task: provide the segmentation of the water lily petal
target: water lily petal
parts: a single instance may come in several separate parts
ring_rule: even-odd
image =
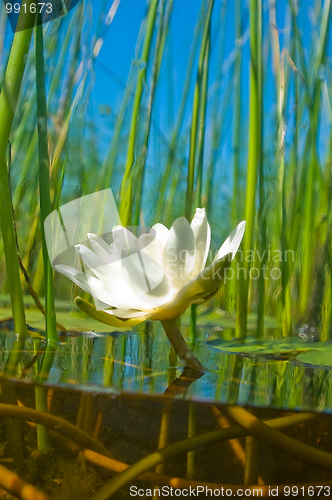
[[[163,280],[164,274],[162,252],[161,244],[154,235],[150,234],[144,234],[139,239],[140,252],[145,267],[148,280],[150,283],[151,288],[153,288]]]
[[[173,289],[178,290],[186,284],[190,278],[190,273],[194,265],[195,253],[195,240],[193,232],[186,218],[180,216],[174,223],[170,230],[163,255],[163,262],[165,273]]]
[[[204,209],[197,209],[191,224],[183,217],[176,220],[170,230],[161,224],[156,224],[149,233],[136,238],[131,232],[121,226],[114,226],[113,231],[113,242],[110,246],[101,238],[94,234],[87,234],[93,251],[81,244],[75,246],[86,267],[93,272],[94,276],[81,272],[70,266],[57,265],[56,269],[94,296],[96,307],[80,298],[76,298],[77,305],[88,314],[104,323],[118,327],[128,327],[139,323],[149,318],[163,321],[180,316],[192,303],[198,303],[207,300],[217,292],[225,278],[227,269],[241,242],[245,228],[245,221],[241,222],[230,235],[221,247],[212,264],[207,268],[202,270],[206,262],[211,236],[210,229]]]
[[[166,245],[169,233],[169,229],[161,223],[158,223],[151,227],[150,234],[155,235],[156,238],[160,244],[162,254]]]
[[[88,266],[95,275],[104,285],[108,289],[112,289],[118,300],[116,305],[126,308],[141,308],[141,304],[138,302],[137,297],[127,282],[122,272],[122,260],[118,260],[106,264],[94,253],[89,249],[83,245],[77,245],[76,248],[85,265]]]
[[[62,265],[56,265],[55,267],[57,271],[58,271],[67,277],[77,285],[85,291],[94,296],[95,299],[104,303],[107,307],[111,306],[115,307],[121,305],[118,300],[117,296],[110,292],[104,285],[100,280],[83,272],[78,271],[74,268],[70,266]]]
[[[136,306],[148,311],[165,303],[171,298],[169,285],[167,279],[165,278],[163,269],[142,250],[121,260],[122,274],[130,288],[136,297]]]
[[[221,260],[226,254],[231,254],[231,259],[232,261],[238,249],[243,237],[246,225],[246,221],[241,221],[225,241],[219,250],[215,259]]]
[[[122,269],[122,273],[130,287],[137,297],[137,304],[146,311],[150,311],[166,303],[171,299],[174,292],[170,287],[162,267],[143,251],[140,252],[121,260]]]
[[[147,281],[145,268],[141,253],[137,252],[126,257],[104,265],[99,257],[89,249],[83,245],[77,245],[76,248],[83,261],[110,292],[112,302],[100,299],[104,302],[109,303],[117,307],[132,309],[140,309],[148,311],[159,305],[164,303],[165,299],[161,297],[156,301],[153,294],[149,297],[148,293],[151,289]],[[145,261],[149,256],[144,256]],[[114,296],[116,296],[116,302],[114,302]],[[93,288],[92,293],[95,293]]]
[[[211,298],[220,288],[226,276],[227,268],[231,266],[231,261],[228,255],[222,259],[216,260],[208,267],[203,270],[196,278],[192,280],[180,290],[178,292],[169,303],[162,307],[155,310],[151,317],[152,320],[160,320],[160,321],[177,317],[183,314],[188,307],[193,303],[201,303]]]
[[[91,294],[91,290],[89,284],[88,285],[87,275],[83,272],[81,272],[74,268],[70,266],[64,265],[55,265],[55,269],[62,274],[68,278],[85,291],[90,294]]]
[[[211,236],[211,232],[210,227],[207,220],[206,212],[204,208],[197,208],[193,219],[191,223],[191,227],[193,231],[195,240],[195,260],[191,275],[192,278],[196,277],[204,268],[206,263],[207,258],[210,245]]]
[[[142,260],[141,252],[137,252],[132,255],[130,255],[121,259],[121,266],[122,274],[128,285],[137,298],[141,297],[148,293],[149,289],[149,285],[146,274],[143,261]]]
[[[112,255],[112,253],[109,245],[100,237],[99,236],[92,233],[88,233],[89,242],[94,253],[100,257],[100,258],[105,260],[105,263],[109,262]]]
[[[154,234],[148,233],[150,234],[144,234],[140,236],[138,241],[141,254],[148,255],[159,267],[163,269],[163,262],[162,255],[163,249],[160,243]]]
[[[154,235],[149,233],[145,233],[138,237],[138,245],[140,250],[142,250],[148,246],[156,239]],[[158,243],[158,248],[160,249],[160,247]],[[160,250],[159,251],[160,254]]]
[[[114,226],[112,231],[113,241],[119,253],[122,257],[126,256],[138,251],[139,247],[138,240],[135,235],[123,226]]]

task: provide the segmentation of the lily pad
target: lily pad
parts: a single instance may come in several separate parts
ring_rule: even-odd
[[[313,351],[319,353],[326,354],[324,360],[330,359],[330,364],[332,367],[332,342],[316,342],[314,349],[312,343],[309,343],[300,338],[292,337],[277,339],[258,339],[255,337],[247,337],[245,340],[237,339],[230,341],[222,339],[213,339],[206,342],[207,345],[224,353],[243,355],[253,357],[266,356],[278,358],[281,356],[295,356],[299,359],[298,355],[301,353],[307,353]],[[326,366],[326,364],[318,363],[316,364],[320,366]],[[331,357],[328,358],[329,352]],[[312,359],[310,355],[308,359]]]
[[[62,311],[58,311],[56,317],[58,322],[64,326],[68,330],[82,332],[93,331],[97,333],[120,331],[122,332],[130,330],[132,328],[117,328],[104,325],[93,319],[88,317],[84,317],[78,313],[71,311],[66,312]],[[45,320],[43,314],[37,309],[29,308],[25,310],[27,323],[34,328],[39,329],[43,331],[45,328]],[[0,321],[12,317],[12,312],[10,308],[6,308],[0,307]]]
[[[332,348],[330,345],[330,348],[325,350],[317,349],[312,349],[306,352],[301,353],[296,356],[295,361],[308,366],[318,368],[327,368],[332,369]]]

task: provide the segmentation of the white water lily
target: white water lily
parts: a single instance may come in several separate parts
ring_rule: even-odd
[[[236,253],[241,242],[245,228],[245,221],[241,222],[222,245],[210,266],[205,268],[210,245],[211,233],[204,208],[198,208],[190,225],[185,217],[178,218],[169,230],[163,225],[159,223],[153,226],[149,233],[136,238],[133,233],[121,226],[115,226],[112,231],[113,241],[110,246],[98,235],[88,234],[91,249],[83,245],[76,245],[76,249],[85,265],[86,273],[66,265],[55,265],[56,269],[94,297],[96,307],[80,298],[76,298],[76,304],[89,315],[102,322],[117,327],[132,326],[148,319],[161,321],[170,340],[178,354],[193,366],[195,363],[176,324],[176,320],[191,304],[204,302],[213,296],[222,285],[225,272]]]

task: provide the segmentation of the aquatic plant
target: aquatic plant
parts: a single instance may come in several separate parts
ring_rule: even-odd
[[[331,408],[331,369],[330,343],[295,341],[291,334],[315,326],[320,340],[331,340],[332,117],[330,20],[331,0],[307,2],[309,17],[305,20],[306,4],[291,0],[280,2],[210,0],[202,1],[195,25],[184,45],[179,44],[177,19],[182,4],[163,0],[148,1],[126,85],[112,58],[100,52],[120,1],[114,0],[107,16],[107,1],[83,2],[70,15],[36,30],[36,54],[30,46],[31,32],[16,33],[9,55],[10,40],[0,28],[2,91],[0,97],[0,211],[2,238],[0,242],[0,281],[4,294],[10,293],[16,336],[5,352],[5,375],[29,377],[34,368],[34,380],[46,381],[52,364],[55,369],[48,382],[61,366],[67,382],[101,383],[109,390],[154,393],[181,394],[192,400],[208,393],[215,401],[253,405],[322,410]],[[189,439],[179,441],[178,427],[173,435],[171,399],[163,408],[158,443],[124,473],[116,477],[93,500],[101,500],[137,478],[155,484],[189,485],[203,477],[195,449],[230,437],[234,456],[215,448],[210,458],[222,457],[222,473],[212,466],[210,480],[224,482],[232,458],[243,467],[239,482],[257,486],[270,463],[257,445],[259,440],[271,446],[312,466],[331,471],[327,421],[304,431],[314,449],[306,449],[265,428],[298,424],[315,417],[299,413],[262,426],[242,409],[230,408],[223,413],[240,426],[199,435],[212,424],[192,401],[184,428]],[[63,273],[95,298],[95,306],[78,296],[76,304],[91,316],[111,326],[96,341],[93,320],[76,316],[71,327],[67,302],[60,299],[78,291],[59,275],[54,275],[45,250],[43,224],[47,215],[66,202],[111,186],[118,204],[123,225],[152,225],[155,219],[167,225],[181,215],[169,230],[160,224],[138,238],[123,227],[114,228],[112,245],[95,235],[89,235],[92,251],[82,245],[76,248],[84,263],[86,273],[67,267]],[[75,427],[46,413],[60,407],[43,384],[36,391],[36,410],[17,405],[17,393],[2,384],[3,407],[0,413],[7,418],[6,453],[18,464],[28,446],[13,418],[38,423],[38,447],[47,450],[54,437],[46,428],[54,429],[87,448],[98,450],[95,444],[74,432],[80,427],[91,435],[96,394],[81,394]],[[203,367],[188,349],[180,330],[180,315],[192,304],[182,320],[190,347],[208,368],[218,366],[218,373],[186,372],[177,380],[173,352],[159,340],[159,329],[148,322],[132,335],[112,331],[149,320],[161,321],[174,348],[186,363],[199,369]],[[212,260],[207,259],[211,235],[204,210],[200,209],[189,225],[195,206],[205,206],[213,234],[225,234],[243,218],[247,221],[246,236],[232,268],[228,267],[241,239],[244,226],[239,225]],[[163,461],[182,452],[188,455],[186,479],[167,476]],[[83,457],[115,472],[125,471],[127,464],[108,458],[106,450],[83,451]],[[73,330],[84,330],[83,337],[68,334],[53,363],[52,352],[59,342],[55,326],[55,308],[58,320]],[[114,423],[105,419],[116,408],[112,397],[110,413],[101,406],[92,436],[101,435],[101,420],[110,432],[114,452]],[[46,329],[48,343],[45,349],[42,334],[28,350],[26,318],[34,335],[38,326]],[[51,459],[34,468],[45,489],[59,475],[43,474]],[[28,290],[47,318],[42,324],[25,295]],[[99,94],[101,79],[109,88],[102,103],[91,96],[93,87]],[[181,46],[192,46],[185,57],[186,75],[181,83]],[[163,257],[171,237],[177,241],[176,250],[165,264]],[[1,465],[0,486],[14,476]],[[221,427],[229,424],[217,408],[211,408]],[[122,427],[131,412],[122,406],[119,420]],[[114,82],[123,89],[122,103],[113,87]],[[195,305],[212,297],[208,310]],[[276,360],[257,363],[256,359],[273,355]],[[246,437],[245,452],[235,438]],[[295,482],[294,468],[283,464]],[[265,476],[264,496],[271,495]],[[5,324],[13,324],[4,308]],[[7,22],[0,10],[0,27]],[[212,337],[203,345],[207,331]],[[227,270],[227,283],[220,289]],[[72,473],[75,462],[65,469]],[[36,64],[38,86],[34,85]],[[160,465],[155,472],[143,472]],[[228,487],[236,494],[236,484]]]
[[[236,254],[245,230],[244,220],[237,226],[220,248],[212,263],[205,268],[210,246],[211,233],[205,210],[198,208],[190,225],[185,217],[178,218],[169,230],[160,223],[154,225],[148,234],[143,234],[138,238],[127,229],[121,226],[115,226],[112,231],[113,241],[109,246],[99,235],[88,234],[91,249],[79,243],[75,247],[89,273],[85,273],[70,266],[57,264],[55,268],[84,290],[93,295],[97,308],[78,296],[76,303],[83,311],[103,323],[118,327],[135,325],[148,319],[161,321],[168,337],[180,358],[193,367],[202,368],[186,345],[177,325],[177,320],[191,304],[201,303],[213,297],[220,288],[225,277],[225,271]]]

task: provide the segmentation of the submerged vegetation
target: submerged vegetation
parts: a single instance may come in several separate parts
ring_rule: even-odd
[[[314,448],[281,434],[280,429],[312,420],[313,414],[283,416],[263,424],[251,413],[239,408],[211,409],[221,429],[198,433],[198,405],[188,404],[188,440],[179,433],[174,444],[169,445],[172,402],[164,397],[153,446],[137,455],[130,450],[117,462],[97,440],[105,412],[101,403],[98,415],[94,415],[93,395],[82,394],[67,422],[54,421],[50,411],[53,396],[43,382],[55,383],[60,355],[65,355],[62,368],[74,383],[100,381],[116,398],[122,390],[157,393],[167,388],[166,395],[205,399],[304,409],[331,409],[331,370],[307,371],[309,366],[332,367],[332,262],[331,257],[332,207],[331,0],[304,1],[216,0],[189,2],[198,9],[196,22],[186,41],[186,69],[180,68],[178,15],[181,3],[176,0],[148,0],[126,84],[113,72],[112,63],[100,61],[110,31],[126,2],[83,0],[69,13],[47,24],[13,34],[5,31],[6,14],[3,2],[0,7],[0,221],[0,283],[1,327],[16,333],[3,338],[3,376],[33,379],[35,410],[30,410],[31,400],[22,403],[18,386],[2,383],[0,412],[7,420],[1,435],[18,468],[30,448],[51,454],[52,430],[62,425],[72,442],[61,441],[60,449],[82,454],[69,466],[85,479],[76,498],[87,498],[84,484],[92,490],[105,483],[93,500],[106,499],[138,477],[153,484],[189,484],[198,472],[196,449],[223,440],[245,438],[246,455],[237,441],[232,451],[243,469],[245,485],[262,483],[257,468],[257,439],[296,459],[321,468],[318,480],[328,480],[332,465],[328,447]],[[159,222],[170,228],[177,218],[187,227],[196,212],[207,214],[212,230],[212,254],[207,256],[208,270],[222,241],[243,219],[248,223],[244,240],[232,264],[224,267],[223,283],[206,295],[204,307],[193,303],[183,319],[184,330],[192,351],[202,353],[211,373],[185,371],[178,379],[176,352],[165,348],[149,320],[137,328],[139,348],[134,341],[129,355],[123,330],[110,329],[103,343],[96,342],[90,317],[100,318],[107,313],[97,312],[88,293],[55,272],[48,256],[44,223],[49,214],[74,199],[111,188],[123,226],[152,226]],[[185,479],[165,475],[164,461],[186,453]],[[11,489],[12,473],[2,468],[0,485],[17,496],[33,500],[39,492],[23,497],[24,482]],[[22,439],[20,419],[37,426],[36,442]],[[326,433],[326,423],[310,425],[310,445],[316,445]],[[93,463],[119,474],[111,481],[84,464],[95,453]],[[56,491],[34,475],[32,463],[27,479],[57,498]],[[66,451],[49,474],[68,476]],[[106,351],[97,353],[103,368],[89,380],[89,365],[98,363],[92,354],[101,347]],[[98,94],[104,86],[121,89],[102,103]],[[259,356],[272,356],[274,364],[258,363]],[[88,316],[64,314],[77,309],[74,301]],[[308,477],[302,468],[293,480],[303,481]],[[213,392],[199,380],[204,375],[213,386]],[[90,333],[76,342],[77,329]],[[228,430],[228,419],[240,426]],[[142,313],[126,303],[133,314]],[[211,474],[206,481],[220,481]],[[197,382],[198,392],[188,389]]]

